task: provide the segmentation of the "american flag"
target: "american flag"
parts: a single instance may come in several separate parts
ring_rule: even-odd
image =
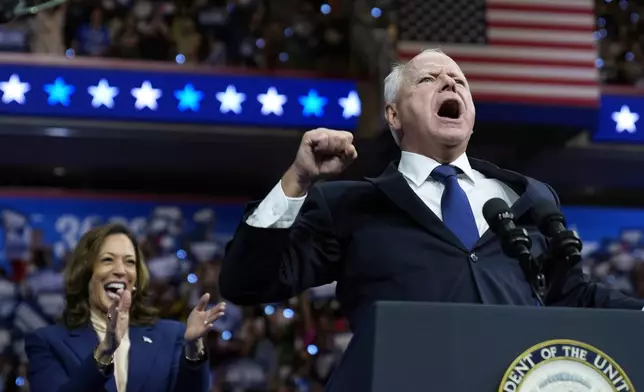
[[[408,60],[426,48],[440,48],[457,62],[469,80],[475,100],[583,106],[597,106],[599,98],[599,75],[594,63],[597,57],[594,34],[595,21],[593,0],[400,0],[398,56],[402,60]]]

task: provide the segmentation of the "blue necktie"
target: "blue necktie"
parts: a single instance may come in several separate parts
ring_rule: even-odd
[[[479,239],[478,231],[474,216],[468,199],[465,193],[458,183],[457,177],[458,169],[450,165],[442,165],[437,167],[432,172],[430,176],[444,184],[445,188],[441,200],[441,209],[444,224],[457,236],[468,249],[471,249]]]

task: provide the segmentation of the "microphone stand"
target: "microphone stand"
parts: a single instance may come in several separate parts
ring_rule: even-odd
[[[521,267],[535,297],[540,306],[545,306],[544,300],[546,293],[546,279],[543,270],[543,260],[541,256],[535,260],[530,251],[532,242],[525,229],[516,227],[506,231],[501,237],[502,250],[507,255],[518,260]],[[517,249],[524,249],[524,251],[517,251]]]

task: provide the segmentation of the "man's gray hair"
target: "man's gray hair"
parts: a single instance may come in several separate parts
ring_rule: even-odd
[[[400,88],[404,80],[404,74],[408,63],[398,63],[393,65],[391,72],[384,78],[384,99],[385,107],[395,102]],[[445,53],[439,48],[430,48],[422,51],[419,55],[426,53]],[[401,144],[399,138],[395,131],[390,127],[392,135],[397,144]]]

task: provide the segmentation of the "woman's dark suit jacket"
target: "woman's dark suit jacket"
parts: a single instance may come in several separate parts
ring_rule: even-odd
[[[113,374],[103,375],[96,366],[93,353],[98,341],[97,334],[90,324],[88,326],[71,330],[61,326],[50,326],[34,331],[26,337],[25,348],[29,362],[28,367],[28,378],[31,392],[117,392]],[[199,364],[190,364],[184,357],[184,339],[185,325],[176,321],[161,320],[150,326],[130,327],[129,332],[130,343],[127,385],[127,392],[209,392],[210,376],[207,358]]]

